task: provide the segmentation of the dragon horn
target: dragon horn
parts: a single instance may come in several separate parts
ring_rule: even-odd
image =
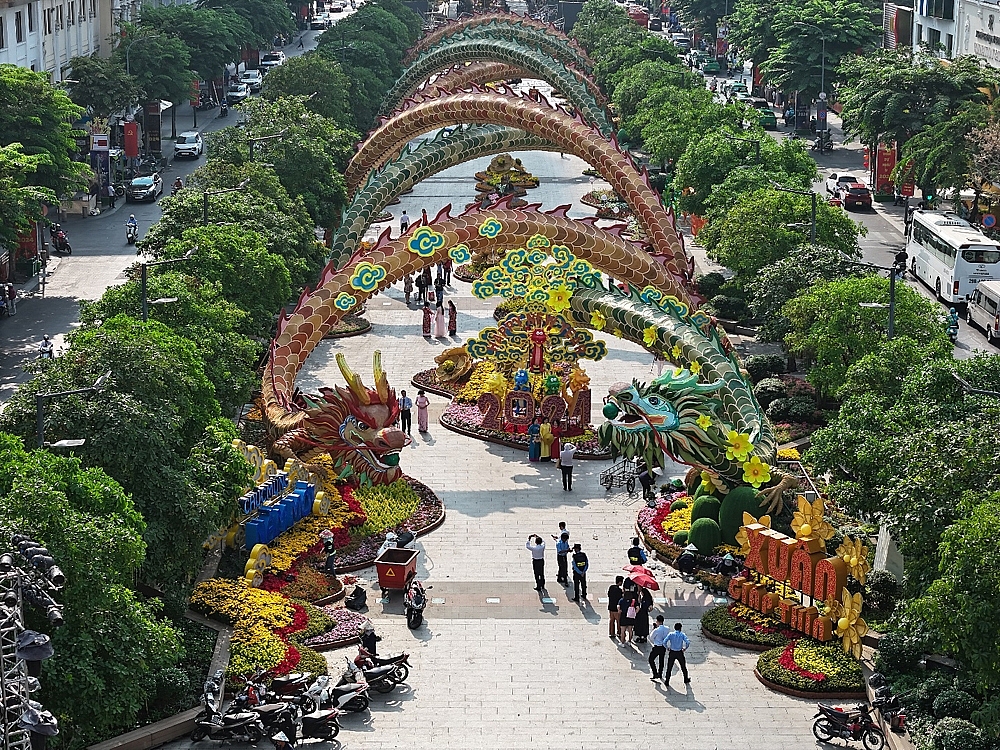
[[[381,403],[386,403],[388,399],[388,394],[389,388],[387,378],[382,368],[381,359],[381,351],[375,350],[373,360],[373,365],[375,385]]]
[[[351,370],[347,363],[343,353],[337,353],[336,358],[337,363],[342,374],[350,389],[364,405],[370,405],[370,396],[368,391],[362,383],[359,376]]]

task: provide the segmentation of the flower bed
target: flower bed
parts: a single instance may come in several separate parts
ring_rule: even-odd
[[[347,315],[338,321],[324,336],[325,339],[333,339],[344,338],[364,334],[371,330],[372,324],[366,319],[353,315]]]
[[[827,645],[808,639],[799,639],[762,653],[758,660],[756,671],[762,682],[777,689],[794,691],[798,695],[823,695],[836,694],[840,697],[848,697],[854,694],[860,697],[865,695],[864,680],[860,663],[852,656],[844,652],[839,644]]]
[[[337,649],[358,642],[361,631],[368,618],[361,614],[342,607],[327,606],[320,609],[335,621],[335,626],[319,635],[306,639],[305,645],[316,651],[325,651]]]
[[[739,604],[734,603],[713,608],[703,615],[701,621],[702,631],[709,637],[731,645],[743,646],[756,650],[783,647],[801,635],[785,627],[782,623]]]
[[[806,423],[774,423],[775,436],[778,443],[782,444],[795,441],[810,435],[822,426],[821,425]]]

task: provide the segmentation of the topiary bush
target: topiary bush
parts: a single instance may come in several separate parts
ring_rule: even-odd
[[[901,594],[901,586],[893,574],[885,570],[872,570],[867,574],[865,588],[865,603],[873,609],[881,613],[891,613],[895,606]]]
[[[692,522],[700,518],[709,518],[718,523],[719,517],[720,501],[712,495],[704,495],[695,500],[692,510]]]
[[[711,555],[716,547],[721,543],[721,534],[719,524],[714,520],[710,518],[700,518],[692,523],[692,526],[688,536],[689,541],[695,545],[700,553],[704,555]]]
[[[699,294],[706,299],[710,299],[718,295],[721,287],[727,281],[721,273],[715,272],[710,273],[696,276],[694,280],[695,286]]]
[[[788,387],[785,382],[777,378],[766,377],[759,381],[754,388],[754,393],[760,406],[765,409],[775,400],[787,397]]]
[[[673,535],[673,542],[674,544],[682,547],[687,545],[689,540],[689,533],[686,531],[679,531]]]
[[[672,502],[669,507],[670,512],[688,507],[688,502],[682,499],[677,499]]]
[[[736,545],[736,535],[743,524],[743,513],[747,512],[757,518],[764,514],[764,510],[760,507],[761,497],[757,491],[751,487],[739,487],[729,492],[725,497],[720,506],[718,520],[723,542],[732,545]]]
[[[943,691],[935,698],[932,705],[934,716],[939,719],[950,717],[969,720],[982,703],[978,698],[962,690],[951,688]]]
[[[931,732],[931,737],[935,750],[988,750],[989,744],[976,726],[969,721],[960,718],[946,717],[937,722]]]
[[[788,398],[777,398],[771,401],[766,410],[767,417],[773,422],[784,422],[815,423],[819,421],[821,416],[813,399],[806,397],[799,396]]]
[[[718,317],[728,320],[741,321],[747,320],[750,316],[749,308],[745,300],[741,298],[718,294],[710,299],[709,305],[714,309]]]
[[[765,378],[784,373],[786,370],[786,363],[784,358],[779,355],[754,355],[746,358],[744,366],[750,376],[752,382],[755,384]]]
[[[922,649],[916,640],[908,638],[905,634],[898,632],[891,632],[885,634],[879,641],[878,655],[876,661],[876,670],[883,673],[906,672],[916,667],[922,655]]]

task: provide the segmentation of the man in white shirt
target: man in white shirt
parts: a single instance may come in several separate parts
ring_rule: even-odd
[[[652,673],[651,681],[656,681],[662,679],[662,675],[666,650],[666,639],[670,632],[664,624],[664,619],[662,615],[656,616],[656,626],[650,635],[649,640],[652,645],[652,647],[648,660]]]
[[[537,535],[529,535],[525,547],[531,552],[533,572],[536,584],[535,589],[537,591],[543,590],[545,586],[544,569],[544,558],[545,544],[541,537]]]
[[[406,390],[401,390],[398,404],[400,411],[400,416],[401,430],[409,435],[411,431],[412,422],[411,417],[412,401],[407,395]]]
[[[559,459],[562,476],[563,487],[564,491],[572,491],[572,472],[575,461],[574,457],[577,450],[576,446],[571,443],[565,443],[560,453]]]
[[[674,626],[674,630],[666,636],[666,646],[668,652],[666,670],[666,674],[663,679],[664,684],[668,686],[670,677],[675,661],[679,663],[684,677],[684,683],[691,683],[686,666],[685,656],[685,652],[690,645],[690,641],[686,635],[682,632],[682,624],[678,622]]]

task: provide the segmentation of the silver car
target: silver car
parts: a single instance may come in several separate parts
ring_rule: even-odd
[[[187,131],[180,134],[177,138],[174,145],[174,159],[183,157],[194,158],[201,156],[204,152],[204,143],[201,134],[196,131]]]

